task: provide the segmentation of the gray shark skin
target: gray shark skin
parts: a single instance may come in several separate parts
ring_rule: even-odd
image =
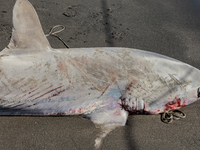
[[[192,66],[168,57],[154,53],[135,49],[123,48],[84,48],[62,49],[52,49],[44,34],[38,17],[36,12],[30,3],[26,0],[17,0],[13,12],[13,31],[10,43],[5,49],[0,52],[0,115],[81,115],[91,120],[94,124],[102,130],[95,141],[95,148],[99,148],[102,140],[108,133],[117,127],[124,126],[129,114],[156,114],[178,109],[197,101],[199,98],[197,89],[200,87],[200,71]]]

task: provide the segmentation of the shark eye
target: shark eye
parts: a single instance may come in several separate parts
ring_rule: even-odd
[[[198,99],[200,96],[200,88],[198,88],[197,93]]]

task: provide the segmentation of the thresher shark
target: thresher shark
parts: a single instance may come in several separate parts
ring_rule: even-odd
[[[90,120],[102,130],[95,141],[95,148],[99,147],[103,138],[111,131],[117,127],[125,125],[129,114],[162,114],[162,120],[166,122],[171,122],[174,118],[185,117],[184,113],[177,114],[175,111],[198,100],[200,96],[200,71],[189,65],[179,61],[159,54],[135,49],[110,47],[94,48],[80,48],[58,49],[53,49],[50,45],[42,29],[39,19],[35,10],[27,0],[17,0],[14,7],[13,14],[13,29],[11,41],[7,47],[0,52],[0,115],[82,115]]]

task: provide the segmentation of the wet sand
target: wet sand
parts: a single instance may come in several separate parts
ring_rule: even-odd
[[[37,0],[39,1],[30,0],[37,12],[41,21],[45,34],[49,33],[50,28],[56,25],[64,25],[66,30],[58,34],[71,48],[88,47],[108,47],[112,46],[119,47],[126,47],[140,49],[155,52],[169,56],[187,63],[200,69],[200,2],[197,0],[170,0],[166,1],[162,0],[123,0],[98,0],[94,1],[84,0]],[[89,150],[93,148],[95,136],[98,132],[93,123],[76,115],[75,117],[0,117],[0,149],[12,150],[17,149],[21,150],[32,149],[64,150],[69,149],[74,150],[85,149]],[[109,134],[104,140],[102,147],[103,150],[111,149],[122,150],[147,150],[151,149],[158,150],[162,149],[166,150],[170,149],[174,150],[195,149],[199,149],[200,145],[200,101],[199,101],[181,109],[188,115],[185,119],[175,121],[171,124],[165,124],[160,121],[160,115],[139,115],[129,116],[127,126],[118,128]],[[0,48],[1,50],[8,45],[10,39],[12,27],[12,11],[15,0],[0,0]],[[53,48],[64,48],[63,44],[57,39],[49,36],[48,39]]]

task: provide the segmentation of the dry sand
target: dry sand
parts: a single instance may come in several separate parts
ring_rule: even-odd
[[[67,43],[71,47],[107,47],[111,46],[135,48],[155,52],[169,56],[185,62],[194,66],[200,69],[200,6],[199,0],[122,0],[96,0],[94,1],[88,0],[30,0],[38,13],[45,33],[47,33],[51,27],[58,24],[66,26],[66,30],[59,34]],[[93,123],[80,117],[0,117],[0,149],[5,150],[24,150],[31,149],[38,150],[42,149],[53,150],[76,150],[83,149],[88,150],[93,149],[95,136],[98,131],[95,127]],[[156,150],[178,150],[199,149],[200,145],[200,115],[200,101],[182,109],[188,116],[184,119],[178,120],[169,125],[165,124],[160,121],[160,115],[154,115],[150,116],[140,115],[130,116],[126,126],[118,128],[109,134],[104,140],[102,150],[118,149],[129,150],[147,150],[151,149]],[[15,0],[0,0],[0,49],[2,50],[9,42],[12,26],[12,11]],[[52,37],[48,37],[53,48],[59,48],[64,47],[61,42]]]

